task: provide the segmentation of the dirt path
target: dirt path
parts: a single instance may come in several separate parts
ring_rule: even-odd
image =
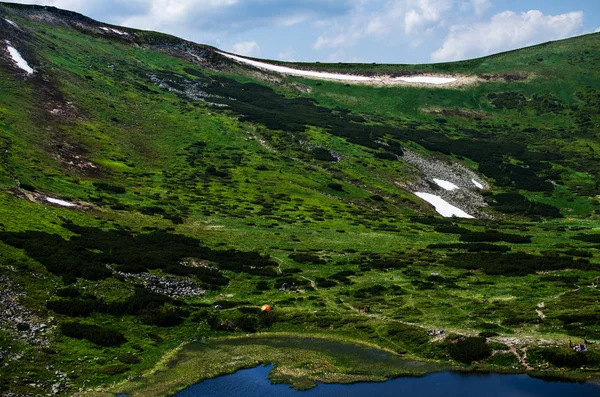
[[[516,356],[520,363],[524,366],[527,371],[532,370],[533,368],[529,366],[526,360],[527,356],[526,348],[523,349],[523,357],[519,354],[515,345],[511,345],[509,351],[511,353]]]
[[[276,260],[278,263],[278,265],[277,269],[276,269],[279,274],[282,274],[281,265],[284,261],[281,259],[277,257],[273,256],[272,258]]]
[[[360,311],[359,313],[367,316],[368,317],[375,318],[382,321],[394,322],[406,325],[414,326],[425,329],[429,327],[420,324],[412,323],[387,317],[386,316],[375,313]],[[346,302],[343,302],[344,305],[352,310],[357,310],[357,308]]]
[[[299,276],[302,278],[310,282],[311,286],[315,291],[319,289],[316,286],[316,285],[315,281],[312,280],[304,276]]]

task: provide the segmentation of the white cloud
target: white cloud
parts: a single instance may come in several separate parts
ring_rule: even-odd
[[[407,6],[408,6],[404,21],[404,29],[406,34],[413,34],[422,29],[435,25],[444,19],[445,15],[451,8],[454,2],[453,0],[409,0]]]
[[[256,41],[246,41],[242,42],[235,43],[232,47],[232,52],[236,54],[245,56],[254,57],[258,56],[260,52],[260,47]]]
[[[598,27],[595,31],[595,33],[599,33],[600,31],[600,27]]]
[[[289,0],[85,0],[7,0],[11,2],[34,4],[43,4],[71,10],[81,13],[104,22],[136,28],[152,30],[168,33],[196,41],[208,40],[215,41],[224,36],[247,31],[255,28],[288,27],[319,18],[328,18],[347,14],[354,6],[354,0],[305,0],[301,1]]]
[[[468,9],[474,10],[477,16],[482,16],[492,5],[492,0],[463,0],[463,1],[460,7],[463,10],[470,10]]]
[[[562,39],[573,35],[581,30],[584,14],[580,11],[556,15],[546,15],[536,9],[527,12],[519,13],[507,11],[494,15],[489,21],[468,25],[456,25],[451,27],[448,35],[440,48],[431,54],[431,60],[435,62],[450,61],[477,57],[552,40]]]
[[[279,53],[277,57],[277,60],[288,62],[294,62],[296,61],[295,57],[295,53],[296,52],[291,49],[287,49]]]
[[[311,47],[316,50],[331,49],[337,49],[345,47],[351,47],[364,38],[369,37],[379,38],[389,36],[391,33],[396,32],[403,26],[404,11],[405,3],[410,0],[389,0],[385,6],[372,11],[369,7],[370,0],[364,0],[359,2],[350,15],[347,17],[317,22],[315,26],[324,30],[324,31],[315,41]],[[329,56],[331,57],[337,57],[337,51]]]
[[[439,28],[447,25],[454,11],[453,7],[459,4],[457,0],[390,0],[379,3],[375,0],[361,0],[348,18],[325,21],[317,26],[325,31],[313,42],[312,48],[316,50],[345,48],[352,47],[360,41],[367,38],[376,40],[385,39],[392,43],[401,43],[408,36],[413,45],[432,35]],[[486,2],[490,0],[468,0],[468,2]],[[468,12],[473,13],[473,5]]]

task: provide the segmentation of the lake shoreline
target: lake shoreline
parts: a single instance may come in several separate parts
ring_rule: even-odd
[[[160,397],[173,396],[181,391],[208,379],[212,379],[260,366],[274,365],[268,377],[273,384],[286,384],[297,390],[310,390],[318,384],[350,384],[364,382],[382,382],[402,378],[419,378],[444,371],[459,374],[490,374],[513,375],[525,374],[530,378],[565,382],[599,384],[598,374],[587,374],[579,372],[530,371],[499,367],[463,366],[434,361],[429,361],[406,354],[399,354],[372,344],[343,338],[319,335],[288,334],[284,333],[268,334],[215,338],[189,342],[174,350],[154,368],[144,375],[126,380],[109,388],[90,391],[79,396],[107,397],[122,394],[131,397],[139,396]]]

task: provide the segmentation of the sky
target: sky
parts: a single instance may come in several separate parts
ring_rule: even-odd
[[[9,2],[48,5],[79,12],[100,21],[116,25],[164,32],[198,43],[207,44],[242,55],[287,61],[310,62],[424,63],[452,61],[473,58],[544,42],[600,31],[600,0],[302,0],[22,0]]]

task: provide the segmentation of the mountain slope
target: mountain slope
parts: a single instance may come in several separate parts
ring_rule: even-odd
[[[567,367],[569,377],[589,377],[600,369],[599,353],[593,349],[578,356],[564,346],[567,337],[600,338],[597,285],[598,255],[597,250],[599,159],[600,35],[594,34],[469,61],[434,65],[285,64],[287,68],[370,77],[362,82],[300,77],[265,70],[211,48],[162,34],[112,26],[54,8],[0,3],[0,165],[0,300],[8,310],[0,316],[0,355],[6,364],[0,376],[0,390],[24,394],[51,390],[68,395],[79,387],[107,385],[151,370],[163,355],[189,339],[237,336],[255,332],[327,335],[366,343],[421,359],[459,366],[468,364],[452,345],[466,336],[482,334],[495,349],[530,348],[531,368],[545,372]],[[477,358],[481,368],[525,370],[514,354]],[[393,79],[417,76],[456,78],[456,83],[441,85],[412,84]],[[426,328],[448,329],[448,339],[428,339]],[[267,302],[277,309],[262,315],[258,309]],[[357,305],[370,307],[370,313],[354,312]],[[439,214],[473,217],[446,219]]]

